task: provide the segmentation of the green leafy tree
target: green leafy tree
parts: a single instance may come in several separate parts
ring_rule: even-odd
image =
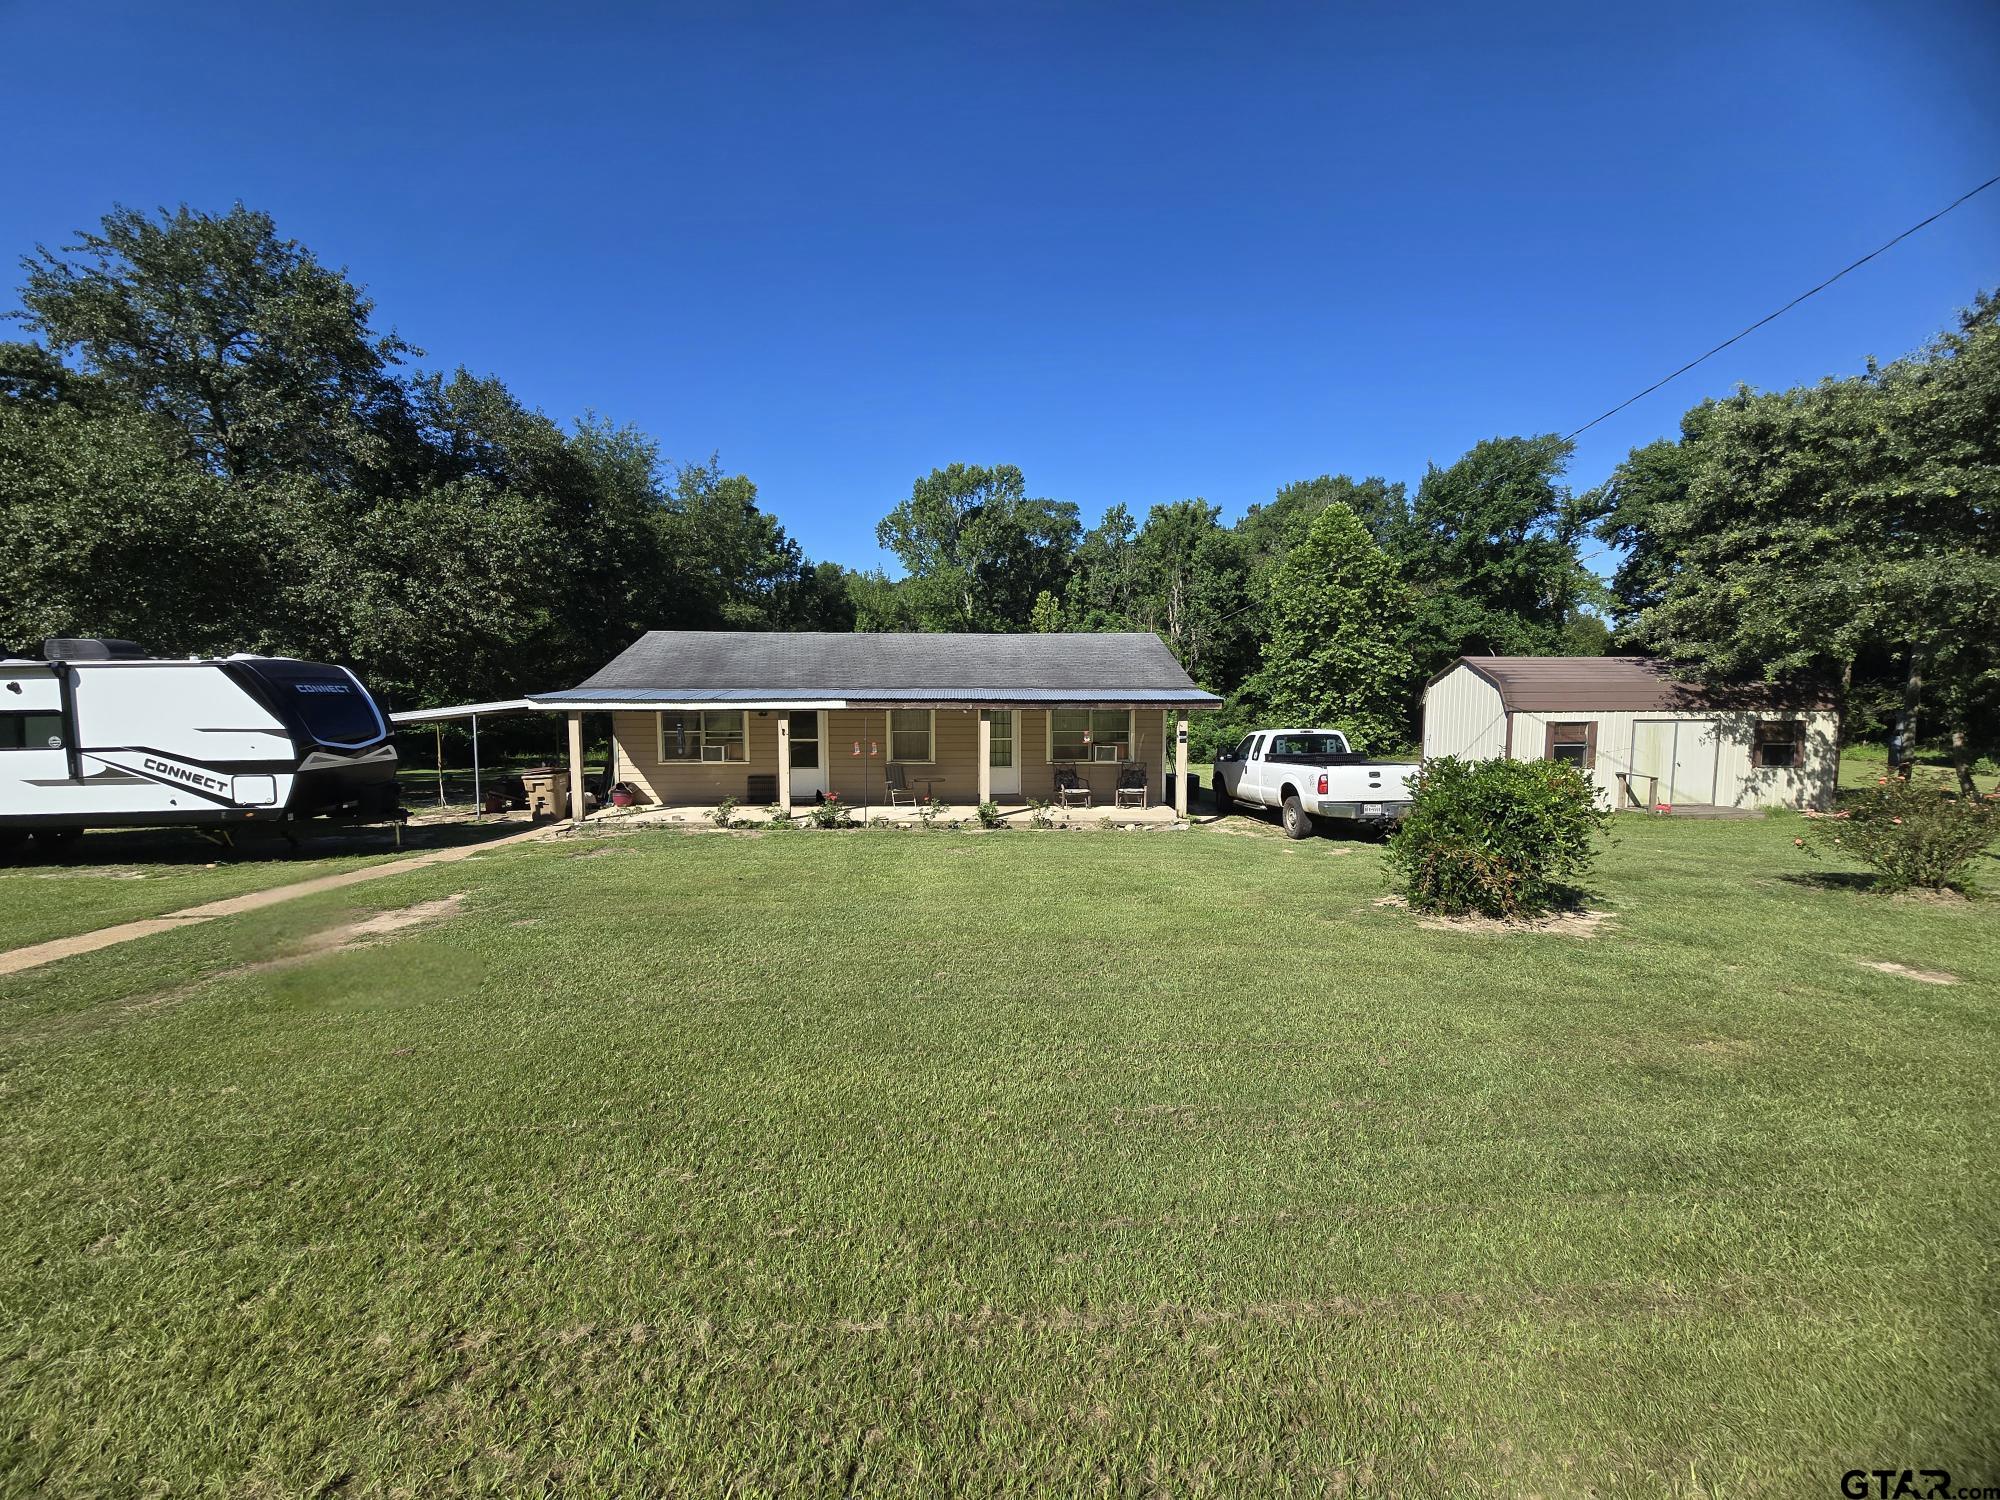
[[[1247,612],[1252,603],[1248,571],[1235,536],[1219,523],[1219,508],[1197,498],[1152,507],[1132,547],[1138,582],[1132,626],[1159,634],[1192,677],[1218,691],[1239,681],[1252,638]]]
[[[1076,548],[1065,598],[1065,618],[1078,630],[1131,630],[1140,614],[1141,579],[1137,545],[1139,527],[1124,504],[1114,504],[1105,511],[1098,525],[1085,533]]]
[[[1056,633],[1065,628],[1061,603],[1052,592],[1044,590],[1037,598],[1031,611],[1029,625],[1030,630],[1036,633]]]
[[[1376,544],[1393,557],[1407,542],[1409,507],[1405,486],[1372,476],[1358,481],[1344,474],[1321,476],[1284,485],[1271,502],[1250,506],[1235,528],[1256,571],[1275,565],[1301,540],[1314,518],[1329,505],[1341,504],[1355,514]]]
[[[278,539],[272,517],[248,493],[230,486],[187,457],[177,434],[158,418],[134,411],[95,412],[67,404],[0,400],[0,535],[0,646],[22,651],[53,635],[100,634],[127,637],[166,654],[225,652],[255,645],[253,621],[276,603],[270,560]]]
[[[1278,721],[1343,728],[1359,749],[1378,749],[1405,741],[1409,731],[1412,666],[1407,640],[1411,622],[1410,597],[1392,562],[1371,539],[1360,519],[1343,505],[1324,507],[1268,579],[1265,609],[1271,626],[1263,648],[1263,666],[1247,689]]]
[[[916,480],[911,495],[877,525],[878,542],[897,556],[907,572],[908,603],[923,628],[937,630],[1020,630],[1026,628],[1034,601],[1044,591],[1061,593],[1080,528],[1075,505],[1026,497],[1023,473],[1012,464],[987,468],[954,463]]]
[[[1956,330],[1908,359],[1846,379],[1776,393],[1743,392],[1690,413],[1674,456],[1655,448],[1636,451],[1596,499],[1600,536],[1631,548],[1618,582],[1630,637],[1707,680],[1839,681],[1854,689],[1858,675],[1888,669],[1898,677],[1898,749],[1906,759],[1927,723],[1952,743],[1966,788],[1973,756],[1988,747],[2000,699],[2000,304],[1983,297]]]
[[[23,260],[22,319],[51,349],[118,391],[131,406],[171,421],[204,466],[236,480],[292,472],[335,482],[392,462],[408,431],[401,386],[391,368],[416,350],[393,334],[377,335],[371,328],[372,305],[341,272],[325,267],[297,242],[279,237],[270,217],[238,205],[223,215],[208,215],[185,207],[153,217],[120,206],[57,252],[42,246]]]
[[[1566,440],[1550,436],[1484,440],[1450,467],[1428,469],[1411,509],[1403,567],[1416,592],[1417,666],[1426,675],[1462,654],[1560,654],[1566,643],[1565,624],[1600,597],[1600,588],[1578,557],[1577,544],[1587,531],[1591,515],[1560,482],[1573,448]]]

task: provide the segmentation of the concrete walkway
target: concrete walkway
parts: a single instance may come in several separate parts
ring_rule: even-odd
[[[551,834],[550,825],[541,825],[486,842],[455,846],[360,869],[305,880],[194,906],[158,917],[131,921],[83,934],[0,952],[0,975],[16,973],[68,957],[102,949],[163,932],[433,866],[454,862],[479,853]]]

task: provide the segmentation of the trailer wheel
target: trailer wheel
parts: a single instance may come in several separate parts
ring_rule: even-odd
[[[1281,818],[1284,833],[1289,839],[1300,840],[1313,836],[1315,825],[1296,794],[1291,792],[1283,798]]]

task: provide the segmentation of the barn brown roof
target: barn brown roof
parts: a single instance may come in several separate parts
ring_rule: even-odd
[[[1762,683],[1708,687],[1673,677],[1661,662],[1638,657],[1464,656],[1458,661],[1498,689],[1506,711],[1561,711],[1588,712],[1721,709],[1831,708],[1831,702],[1824,693]]]

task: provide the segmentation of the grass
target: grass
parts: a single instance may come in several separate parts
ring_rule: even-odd
[[[19,1494],[922,1493],[1830,1495],[1850,1467],[1946,1467],[1962,1482],[2000,1474],[1994,1368],[1996,907],[1873,897],[1795,851],[1791,818],[1713,823],[1620,819],[1595,900],[1615,914],[1594,938],[1435,932],[1382,905],[1378,849],[1321,839],[1292,845],[1244,817],[1186,834],[646,834],[520,846],[0,978],[0,1489]],[[464,894],[456,914],[377,943],[259,968],[359,914]],[[1957,976],[1937,986],[1863,967],[1880,960]]]
[[[1888,752],[1885,744],[1857,743],[1842,747],[1838,785],[1844,789],[1872,785],[1888,772]],[[1919,775],[1944,782],[1956,789],[1956,774],[1948,751],[1938,746],[1919,750],[1916,756]],[[1975,786],[1982,792],[2000,791],[2000,770],[1991,758],[1982,758],[1973,764]]]

